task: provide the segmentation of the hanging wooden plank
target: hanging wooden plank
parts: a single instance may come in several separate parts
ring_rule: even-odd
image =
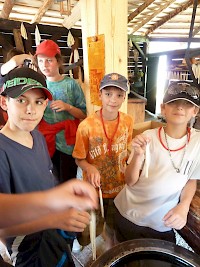
[[[103,77],[105,73],[105,39],[104,35],[99,35],[97,36],[89,37],[87,38],[88,44],[87,42],[88,48],[88,55],[89,75],[90,95],[90,99],[92,104],[96,105],[101,106],[101,102],[99,98],[99,88],[100,82]]]

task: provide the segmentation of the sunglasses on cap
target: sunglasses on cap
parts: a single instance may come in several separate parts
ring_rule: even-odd
[[[198,89],[194,86],[187,83],[183,83],[185,82],[181,83],[174,83],[169,86],[167,91],[168,95],[177,95],[182,93],[186,93],[187,94],[194,99],[199,99],[200,95],[200,93]]]

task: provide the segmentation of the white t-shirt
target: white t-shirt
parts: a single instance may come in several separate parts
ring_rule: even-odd
[[[158,132],[158,128],[145,131],[144,134],[151,138],[150,147],[150,152],[151,156],[149,170],[147,179],[145,176],[145,167],[142,171],[138,181],[133,187],[126,185],[116,197],[114,202],[121,215],[130,221],[140,226],[146,226],[161,232],[172,230],[163,224],[163,218],[169,210],[176,206],[179,201],[180,195],[183,188],[189,179],[200,179],[200,132],[195,129],[191,129],[191,133],[190,140],[185,150],[183,149],[176,152],[171,152],[173,163],[174,161],[175,166],[180,168],[180,173],[177,173],[173,166],[169,155],[169,151],[163,147],[159,139]],[[176,149],[184,145],[187,140],[186,136],[180,139],[174,139],[168,136],[167,137],[168,143],[170,149]],[[161,139],[166,146],[163,128],[161,131]],[[181,166],[179,166],[181,161],[182,161]]]

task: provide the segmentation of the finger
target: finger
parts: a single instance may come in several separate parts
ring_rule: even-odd
[[[165,221],[165,225],[169,227],[173,227],[178,221],[178,218],[174,217],[176,216],[172,216],[167,220]]]
[[[98,187],[99,189],[100,185],[100,180],[97,176],[94,181],[96,189]]]
[[[172,216],[172,212],[170,211],[163,217],[163,221],[166,221]]]
[[[77,227],[75,226],[71,226],[66,225],[59,227],[66,231],[73,232],[83,232],[84,231],[86,227],[82,228]]]
[[[88,224],[89,226],[90,220],[85,218],[81,216],[77,216],[76,218],[70,220],[71,224],[70,222],[70,225],[77,228],[83,229],[87,227]]]
[[[96,188],[96,180],[94,174],[92,174],[91,180],[91,184],[94,185],[92,186]]]

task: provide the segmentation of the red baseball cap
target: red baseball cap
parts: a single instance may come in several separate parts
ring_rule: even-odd
[[[37,56],[38,54],[42,54],[49,57],[53,57],[57,54],[61,54],[60,48],[59,47],[54,41],[50,40],[45,40],[37,46],[35,55]]]

